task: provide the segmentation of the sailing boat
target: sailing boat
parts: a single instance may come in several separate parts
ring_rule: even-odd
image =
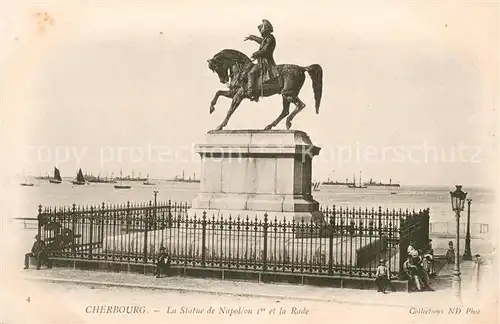
[[[26,177],[24,182],[20,183],[21,186],[26,186],[31,187],[35,185],[31,182],[27,180],[29,179]]]
[[[59,184],[63,181],[62,180],[59,169],[56,167],[54,167],[54,178],[49,179],[49,181],[50,183]]]
[[[359,184],[358,186],[356,185],[355,176],[353,173],[353,181],[352,185],[348,185],[348,188],[367,188],[367,186],[366,185],[362,185],[361,178],[361,172],[360,170],[360,175]]]
[[[85,185],[86,183],[84,176],[82,172],[81,168],[80,168],[77,174],[76,180],[71,182],[75,185]]]
[[[321,182],[320,181],[316,181],[315,183],[314,181],[312,187],[313,191],[320,191]]]
[[[28,177],[25,176],[24,178],[25,178],[24,182],[20,183],[21,186],[28,186],[30,187],[35,185],[32,182],[28,181]],[[24,176],[24,171],[23,174]]]
[[[114,188],[117,189],[130,189],[131,187],[130,185],[124,184],[120,180],[120,183],[114,185]],[[122,171],[120,169],[120,179],[123,179],[122,175]]]
[[[155,183],[150,182],[149,179],[149,175],[148,173],[146,181],[142,183],[145,185],[155,185]]]

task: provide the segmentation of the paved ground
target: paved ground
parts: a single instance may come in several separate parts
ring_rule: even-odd
[[[327,318],[345,319],[353,323],[373,322],[373,316],[400,322],[417,323],[439,317],[440,322],[455,322],[493,323],[498,299],[491,288],[497,282],[492,271],[493,265],[489,263],[482,266],[477,279],[477,268],[474,262],[462,262],[461,302],[456,297],[457,288],[453,288],[451,277],[453,265],[446,265],[432,284],[436,291],[416,293],[392,292],[385,295],[372,291],[317,287],[281,284],[266,284],[247,282],[174,277],[158,279],[147,275],[74,270],[60,268],[24,271],[10,267],[3,269],[2,275],[11,279],[4,285],[2,296],[3,323],[19,323],[32,322],[28,317],[37,314],[45,319],[51,318],[53,323],[91,323],[102,322],[139,323],[147,318],[147,322],[186,322],[206,320],[203,314],[181,314],[183,306],[186,310],[196,308],[205,313],[212,306],[216,314],[204,314],[219,322],[249,322],[260,321],[296,323]],[[147,312],[143,314],[98,314],[85,312],[99,305],[124,306],[128,305],[145,306],[141,310]],[[462,315],[447,315],[449,307],[462,306]],[[443,315],[415,314],[411,312],[425,312],[429,310],[441,310]],[[293,306],[298,310],[308,310],[308,314],[291,314]],[[252,314],[238,314],[238,310],[250,310]],[[220,308],[228,307],[231,316]],[[479,314],[471,314],[471,309],[479,310]],[[279,309],[285,310],[286,314],[279,315]],[[277,314],[269,314],[274,307]],[[177,312],[168,314],[168,308]],[[27,318],[18,322],[21,315]],[[14,317],[17,321],[8,321]]]
[[[31,245],[32,235],[26,238],[19,236],[16,241],[2,239],[2,259],[10,262],[1,264],[0,323],[151,323],[204,322],[208,320],[223,323],[236,321],[240,323],[269,322],[303,323],[317,320],[354,323],[373,323],[378,321],[404,323],[419,323],[437,320],[441,323],[498,323],[498,284],[497,267],[490,261],[480,267],[479,276],[474,262],[462,262],[461,301],[457,297],[457,288],[451,280],[453,265],[446,265],[432,284],[436,291],[417,293],[394,292],[385,295],[371,291],[278,284],[272,284],[173,277],[157,279],[148,275],[73,270],[60,268],[22,271],[22,255]],[[126,310],[125,306],[133,305],[146,313],[126,314],[99,314],[85,312],[103,305],[117,306],[119,311]],[[459,315],[448,314],[449,308],[458,305],[462,309]],[[194,306],[204,314],[181,314],[183,309],[192,311]],[[238,314],[238,310],[251,310],[252,314]],[[211,306],[216,314],[206,314]],[[444,240],[436,242],[439,246],[447,244]],[[472,314],[471,309],[479,310],[479,314]],[[175,314],[167,313],[170,306],[170,313],[175,309]],[[480,245],[475,244],[475,253]],[[26,247],[17,243],[25,242]],[[296,314],[291,314],[294,306]],[[443,314],[433,314],[440,310]],[[285,314],[279,314],[281,309]]]

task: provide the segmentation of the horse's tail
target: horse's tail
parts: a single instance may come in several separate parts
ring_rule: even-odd
[[[323,71],[320,65],[316,64],[312,64],[312,65],[305,67],[305,69],[308,73],[311,79],[312,79],[312,83],[315,101],[315,105],[316,113],[319,114],[319,109],[321,101],[322,94],[323,76]]]

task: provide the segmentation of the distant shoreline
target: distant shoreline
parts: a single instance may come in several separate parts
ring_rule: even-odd
[[[401,184],[400,187],[373,186],[369,186],[369,188],[374,188],[381,189],[379,188],[393,189],[404,188],[408,189],[415,188],[420,188],[418,189],[427,188],[433,190],[439,190],[448,191],[453,190],[455,184]],[[484,185],[474,184],[461,183],[464,188],[471,190],[478,190],[495,193],[497,192],[497,189],[490,187]],[[149,178],[150,181],[156,181],[184,183],[191,183],[198,184],[199,182],[180,181],[172,178],[167,179],[165,178]],[[23,181],[27,178],[34,180],[41,181],[46,181],[49,179],[34,179],[39,176],[29,175],[31,176],[15,176],[13,177],[20,181]],[[65,182],[74,180],[74,177],[62,177],[64,183]],[[130,181],[126,180],[122,180],[125,182],[135,182],[132,180]]]

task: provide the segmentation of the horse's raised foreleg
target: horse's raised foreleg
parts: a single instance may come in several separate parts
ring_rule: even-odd
[[[291,127],[291,122],[296,115],[306,106],[298,97],[296,97],[291,100],[291,101],[296,107],[292,113],[287,117],[286,124],[287,129],[290,129]]]
[[[233,98],[234,92],[230,90],[219,90],[215,93],[214,97],[211,102],[209,112],[212,113],[215,111],[215,106],[219,97],[222,96],[229,98]]]
[[[226,116],[222,123],[215,129],[217,130],[222,130],[227,124],[232,114],[233,114],[244,98],[244,90],[239,90],[234,96],[229,110],[228,111]]]
[[[283,109],[281,113],[278,117],[277,119],[267,126],[266,126],[264,130],[270,130],[274,127],[279,124],[279,122],[289,114],[290,101],[284,97],[283,98]]]

